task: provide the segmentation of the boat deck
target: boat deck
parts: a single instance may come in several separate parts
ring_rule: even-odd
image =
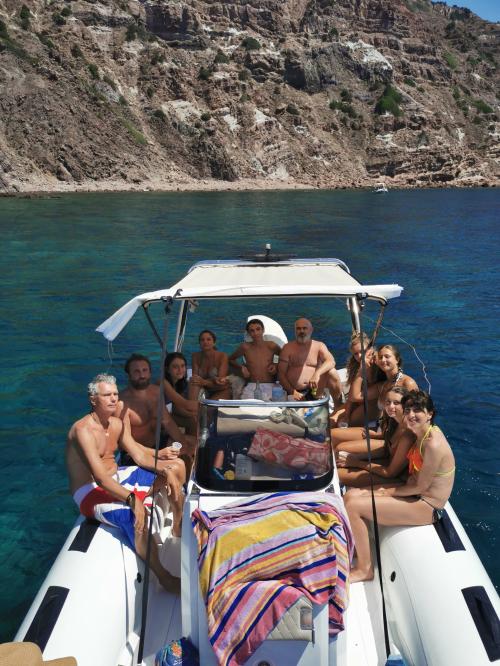
[[[350,603],[345,615],[345,631],[340,633],[330,652],[329,666],[377,666],[385,664],[386,660],[382,621],[382,605],[378,579],[375,577],[374,581],[352,585],[350,589]],[[154,655],[160,647],[182,636],[181,599],[162,590],[154,578],[150,584],[147,625],[144,654],[144,663],[148,666],[154,666]],[[132,647],[137,647],[140,638],[134,634],[128,644]],[[122,664],[129,664],[130,655],[127,649]]]

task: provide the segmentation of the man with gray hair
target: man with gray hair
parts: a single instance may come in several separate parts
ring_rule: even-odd
[[[68,433],[66,451],[66,462],[72,495],[82,514],[121,529],[131,547],[144,559],[146,554],[148,515],[152,490],[166,490],[173,516],[172,536],[180,536],[183,500],[181,489],[186,477],[184,464],[176,451],[171,448],[160,450],[156,476],[151,470],[155,470],[155,453],[153,449],[140,445],[132,436],[128,411],[124,411],[123,420],[114,416],[119,398],[115,377],[105,374],[99,374],[87,385],[91,411],[73,424]],[[154,545],[151,551],[151,567],[165,589],[171,592],[179,592],[180,580],[167,571],[160,562],[158,548]],[[114,457],[119,445],[141,466],[118,467]]]

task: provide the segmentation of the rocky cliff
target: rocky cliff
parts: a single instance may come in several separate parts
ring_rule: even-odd
[[[282,183],[329,187],[369,185],[381,180],[401,186],[499,184],[499,56],[500,25],[485,22],[467,10],[422,0],[113,0],[35,0],[31,1],[0,0],[0,192],[48,190],[196,187],[202,183],[255,183],[270,187]]]

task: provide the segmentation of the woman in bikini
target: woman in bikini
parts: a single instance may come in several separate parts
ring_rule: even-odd
[[[418,389],[416,382],[409,376],[402,372],[402,359],[397,347],[388,344],[381,347],[375,355],[375,364],[384,374],[384,379],[368,385],[367,392],[368,402],[376,401],[377,407],[377,416],[382,414],[387,391],[396,386],[401,386],[409,391]],[[367,453],[364,428],[360,427],[331,429],[332,444],[336,450],[341,442],[357,441],[357,448],[343,449],[353,453]],[[361,411],[363,403],[363,389],[361,376],[355,380],[350,392],[350,399],[361,404]]]
[[[368,386],[375,384],[385,377],[376,364],[376,350],[367,335],[363,333],[363,341],[359,333],[354,333],[351,338],[350,349],[351,355],[346,364],[347,376],[347,383],[349,387],[349,392],[346,403],[332,416],[332,425],[338,427],[340,422],[351,426],[362,426],[364,418],[362,400],[355,400],[354,396],[363,395],[360,390],[362,380],[361,371],[362,341],[365,354]],[[378,416],[377,400],[375,396],[368,404],[369,419],[373,420]]]
[[[396,386],[401,386],[409,391],[418,390],[417,383],[408,375],[404,374],[402,370],[402,358],[396,346],[388,344],[383,346],[378,350],[377,359],[377,365],[384,374],[386,378],[378,384],[379,394],[378,398],[379,404],[379,409],[382,410],[385,398],[385,394],[392,388]]]
[[[375,494],[378,522],[383,525],[398,526],[407,526],[428,525],[439,520],[441,511],[451,495],[455,474],[455,461],[450,445],[441,430],[434,423],[435,410],[432,399],[423,391],[412,391],[402,399],[405,426],[415,435],[415,442],[407,455],[409,463],[409,476],[406,484],[388,487],[376,487]],[[351,489],[346,494],[344,500],[356,544],[357,562],[350,575],[351,582],[373,579],[373,567],[371,556],[368,527],[368,521],[373,520],[371,492],[366,489]]]
[[[199,335],[199,342],[201,351],[192,354],[192,368],[193,374],[190,382],[189,395],[189,399],[197,401],[199,392],[201,388],[205,388],[209,398],[214,400],[231,398],[231,392],[229,382],[227,378],[228,372],[228,358],[227,354],[217,350],[215,346],[216,342],[216,336],[211,330],[203,330]]]
[[[165,362],[164,391],[166,404],[172,406],[172,415],[177,425],[184,427],[187,434],[196,435],[196,422],[198,410],[198,402],[194,400],[189,400],[189,383],[187,379],[187,364],[186,359],[182,353],[178,352],[173,352],[166,355]]]
[[[403,415],[402,399],[408,394],[407,390],[401,387],[396,387],[387,391],[384,406],[384,414],[381,420],[381,433],[374,433],[375,447],[371,447],[373,456],[377,461],[371,463],[371,471],[375,476],[374,483],[394,485],[404,483],[406,479],[404,471],[407,466],[407,454],[415,440],[415,435],[407,427],[403,420]],[[353,453],[348,453],[339,448],[337,463],[340,482],[351,487],[364,487],[370,485],[370,466],[365,456]],[[352,446],[354,442],[348,442],[347,447]],[[380,447],[381,437],[383,441],[383,447]]]

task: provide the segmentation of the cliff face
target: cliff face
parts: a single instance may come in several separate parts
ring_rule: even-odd
[[[74,1],[35,0],[23,6],[18,0],[0,0],[0,192],[54,189],[136,187],[188,184],[204,179],[277,183],[282,180],[325,187],[366,185],[382,179],[402,186],[499,184],[499,55],[500,25],[487,23],[470,12],[423,0],[143,0]]]

